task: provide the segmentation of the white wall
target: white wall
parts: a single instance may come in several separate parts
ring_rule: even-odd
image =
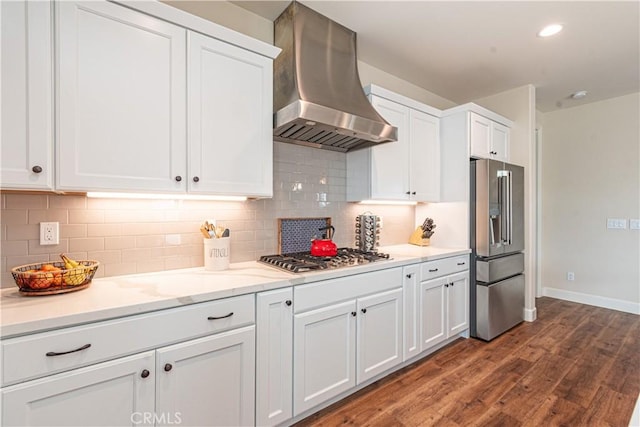
[[[457,104],[432,92],[426,90],[386,72],[361,61],[358,61],[358,69],[362,85],[364,86],[373,83],[384,88],[439,109],[446,109],[456,106]]]
[[[541,276],[544,294],[548,295],[640,314],[640,230],[614,230],[606,228],[606,218],[638,219],[640,215],[640,93],[629,95],[544,114],[542,120],[542,243]],[[575,281],[566,281],[567,271],[575,272]]]

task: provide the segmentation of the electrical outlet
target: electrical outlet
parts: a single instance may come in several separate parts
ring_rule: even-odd
[[[607,228],[610,229],[626,229],[627,225],[627,219],[609,218],[607,220]]]
[[[640,219],[630,219],[629,222],[630,229],[635,230],[640,230]]]
[[[575,276],[574,272],[567,272],[567,280],[569,281],[573,281],[575,280]]]
[[[40,222],[40,245],[59,245],[59,222]]]

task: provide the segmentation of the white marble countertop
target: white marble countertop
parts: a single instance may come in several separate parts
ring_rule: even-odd
[[[420,247],[406,244],[379,248],[381,252],[390,253],[390,260],[339,269],[302,273],[288,273],[254,261],[231,264],[230,269],[218,272],[205,271],[204,267],[94,279],[90,287],[81,291],[41,297],[20,296],[17,287],[0,290],[0,337],[4,338],[158,310],[250,293],[297,285],[427,261],[469,253],[467,248],[454,248]]]

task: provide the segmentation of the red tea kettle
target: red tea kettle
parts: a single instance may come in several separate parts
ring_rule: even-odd
[[[331,239],[331,238],[335,232],[335,228],[332,226],[320,227],[318,231],[326,231],[331,230],[331,233],[327,236],[323,234],[323,239],[313,239],[311,247],[311,255],[314,256],[328,257],[337,255],[337,246]]]

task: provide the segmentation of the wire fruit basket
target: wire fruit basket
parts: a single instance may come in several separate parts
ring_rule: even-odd
[[[49,295],[77,291],[88,287],[99,265],[99,261],[88,260],[83,261],[77,261],[80,266],[70,269],[66,269],[64,262],[54,262],[31,264],[24,265],[12,268],[11,272],[21,294],[31,296]]]

